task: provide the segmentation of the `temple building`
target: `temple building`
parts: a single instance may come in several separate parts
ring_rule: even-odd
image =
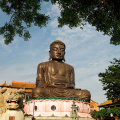
[[[0,86],[1,88],[6,87],[10,87],[10,85],[6,84],[6,80],[5,83],[1,85]]]
[[[120,107],[120,102],[119,104],[116,100],[113,104],[112,100],[108,100],[104,102],[99,105],[98,104],[99,110],[102,109],[109,109],[115,107]]]
[[[98,111],[98,103],[92,100],[90,100],[90,105],[91,113],[94,111]]]
[[[15,88],[19,89],[24,88],[26,92],[24,98],[23,98],[25,103],[26,99],[30,99],[31,97],[31,95],[32,89],[36,87],[36,84],[34,83],[30,83],[30,81],[28,82],[20,82],[12,81],[12,82],[9,86],[6,82],[5,80],[5,83],[1,85],[0,86],[1,88],[5,87],[10,88]]]

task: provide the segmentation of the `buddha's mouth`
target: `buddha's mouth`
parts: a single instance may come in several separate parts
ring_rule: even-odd
[[[56,57],[62,57],[62,55],[57,54]]]

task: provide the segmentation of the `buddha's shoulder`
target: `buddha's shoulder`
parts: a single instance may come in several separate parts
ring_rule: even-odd
[[[51,64],[51,62],[49,61],[45,62],[42,62],[37,65],[39,66],[45,66]]]
[[[52,61],[46,61],[48,62],[43,62],[38,65],[40,67],[47,67],[52,65],[56,63]],[[70,65],[66,63],[61,63],[64,64],[65,67],[70,69],[74,69],[73,66]]]
[[[74,69],[73,66],[66,63],[64,63],[67,68]]]

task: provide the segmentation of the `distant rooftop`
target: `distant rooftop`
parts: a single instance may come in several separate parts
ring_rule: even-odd
[[[31,89],[36,87],[36,84],[34,83],[30,83],[30,81],[28,82],[18,82],[12,81],[11,85],[9,85],[13,88],[24,88]]]
[[[1,85],[0,86],[1,87],[10,87],[8,86],[10,85],[6,84],[6,80],[5,83]]]

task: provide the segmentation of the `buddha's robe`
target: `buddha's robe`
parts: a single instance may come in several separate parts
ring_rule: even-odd
[[[32,98],[47,97],[61,97],[72,98],[76,98],[90,100],[90,92],[86,90],[76,89],[75,88],[74,72],[74,68],[72,66],[62,62],[52,60],[52,61],[45,62],[41,63],[38,65],[36,81],[36,89],[35,87],[32,91]]]

